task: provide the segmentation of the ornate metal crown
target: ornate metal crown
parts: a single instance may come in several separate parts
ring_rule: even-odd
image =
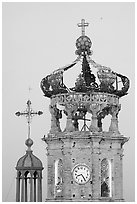
[[[91,57],[93,53],[91,49],[92,42],[91,42],[90,38],[85,35],[85,26],[89,26],[88,25],[83,18],[81,22],[78,26],[82,28],[82,34],[76,41],[76,55],[78,55],[75,61],[68,65],[58,69],[49,75],[42,79],[40,86],[45,96],[51,98],[50,112],[54,119],[53,127],[51,132],[60,131],[59,120],[62,116],[61,115],[61,111],[57,108],[57,104],[65,107],[64,112],[67,116],[67,123],[65,131],[71,131],[78,129],[78,120],[83,119],[85,120],[85,116],[87,112],[92,114],[92,123],[90,127],[90,131],[95,131],[102,130],[102,125],[101,121],[106,115],[111,114],[115,120],[120,109],[119,97],[126,95],[129,88],[129,80],[127,77],[117,73],[113,71],[108,67],[97,64]],[[81,61],[82,61],[82,68],[81,72],[75,82],[75,86],[70,88],[65,85],[63,78],[63,73]],[[111,125],[110,130],[118,132],[117,121],[115,124]],[[91,66],[97,69],[97,76],[94,75],[91,70]],[[120,82],[122,86],[118,87]],[[96,78],[98,78],[98,84]]]
[[[109,68],[98,64],[90,58],[93,52],[90,48],[91,48],[92,43],[89,37],[85,36],[85,32],[84,28],[88,25],[83,18],[81,24],[78,24],[79,27],[82,27],[82,34],[76,41],[76,45],[77,49],[76,51],[76,55],[78,55],[77,59],[70,64],[54,71],[54,72],[42,79],[40,86],[45,96],[50,98],[54,95],[65,93],[86,92],[91,92],[89,93],[98,92],[103,92],[113,94],[120,97],[126,95],[129,88],[129,80],[127,77],[120,74],[114,72]],[[63,73],[74,66],[75,65],[82,60],[82,71],[79,75],[77,79],[76,78],[75,86],[71,88],[68,88],[65,84],[63,78]],[[93,74],[91,70],[90,65],[93,67],[98,69],[97,73],[97,77],[98,77],[100,83],[98,84],[97,84],[95,75]],[[119,84],[118,79],[119,78],[121,79],[122,87],[123,88],[119,89],[118,84]]]

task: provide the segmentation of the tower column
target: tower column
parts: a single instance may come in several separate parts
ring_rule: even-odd
[[[51,126],[50,133],[54,133],[59,132],[61,131],[60,126],[59,119],[57,115],[59,113],[57,112],[58,110],[56,106],[57,105],[50,105],[49,108],[51,115]]]
[[[109,132],[112,132],[119,133],[118,122],[118,114],[121,108],[121,106],[119,105],[115,106],[113,105],[110,110],[110,114],[112,115],[111,122],[109,129]]]
[[[68,104],[67,104],[65,108],[67,115],[67,119],[65,131],[69,131],[68,132],[70,131],[71,132],[75,130],[75,128],[72,121],[72,113],[75,109],[77,107],[73,106],[72,106]]]
[[[34,202],[36,202],[36,177],[34,177]]]
[[[98,104],[92,104],[92,106],[91,104],[89,108],[88,106],[88,112],[92,114],[92,122],[91,120],[90,130],[93,132],[98,132],[99,131],[98,124],[97,113],[99,112],[100,108]]]
[[[16,202],[20,202],[20,181],[19,174],[16,179]]]
[[[66,125],[66,131],[74,131],[74,126],[72,122],[72,119],[71,112],[68,112],[67,120]]]
[[[99,198],[100,196],[99,192],[101,191],[99,191],[100,187],[99,172],[100,167],[99,164],[99,153],[97,147],[94,147],[92,154],[92,191],[93,199],[95,200]]]
[[[28,191],[27,187],[28,189],[27,182],[27,177],[25,177],[25,202],[29,201],[27,199],[27,198],[28,194],[27,196],[27,189]]]
[[[30,185],[30,202],[33,202],[33,174],[31,172]]]
[[[90,124],[90,129],[93,133],[94,132],[98,131],[98,126],[97,125],[98,123],[97,116],[96,112],[93,112],[91,126]]]
[[[24,202],[24,171],[22,174],[22,181],[21,194],[21,202]]]
[[[37,189],[38,195],[38,200],[36,201],[42,202],[42,185],[41,178],[39,176],[37,181],[38,181]]]

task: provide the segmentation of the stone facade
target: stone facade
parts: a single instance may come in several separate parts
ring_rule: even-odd
[[[48,184],[47,188],[48,190],[47,201],[82,201],[91,201],[89,200],[98,201],[103,201],[101,200],[110,201],[123,201],[122,188],[123,183],[122,178],[122,161],[123,151],[122,144],[128,140],[122,136],[108,137],[108,135],[102,134],[94,134],[94,135],[89,132],[81,132],[77,131],[72,133],[60,133],[57,138],[56,138],[49,134],[49,138],[46,139],[46,143],[48,144],[47,154],[48,164]],[[101,162],[104,158],[108,159],[111,163],[111,181],[112,195],[109,197],[101,197]],[[90,179],[86,184],[82,185],[75,182],[72,175],[73,169],[77,164],[84,164],[88,166],[91,174]],[[62,159],[62,187],[61,192],[55,194],[55,160]]]

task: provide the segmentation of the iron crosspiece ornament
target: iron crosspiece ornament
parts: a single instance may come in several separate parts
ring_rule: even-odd
[[[32,117],[36,115],[41,115],[44,113],[42,111],[38,111],[36,112],[31,109],[31,102],[29,99],[27,102],[27,106],[26,111],[22,112],[19,112],[19,111],[14,114],[17,116],[25,116],[27,118],[28,128],[28,138],[30,138],[30,126]]]
[[[89,23],[86,23],[84,18],[83,20],[82,18],[81,23],[77,24],[79,28],[80,27],[81,27],[82,35],[83,36],[85,36],[85,27],[89,25]]]

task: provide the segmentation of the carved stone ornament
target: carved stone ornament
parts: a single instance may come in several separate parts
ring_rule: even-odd
[[[112,105],[110,109],[110,114],[112,115],[111,122],[109,129],[109,133],[110,132],[118,134],[121,134],[119,133],[118,122],[118,114],[121,108],[121,107],[120,103],[119,105],[114,105],[116,106]]]
[[[51,115],[51,128],[50,133],[52,133],[61,132],[59,119],[63,118],[62,117],[62,114],[60,110],[55,106],[57,105],[54,106],[50,105],[49,108]]]

